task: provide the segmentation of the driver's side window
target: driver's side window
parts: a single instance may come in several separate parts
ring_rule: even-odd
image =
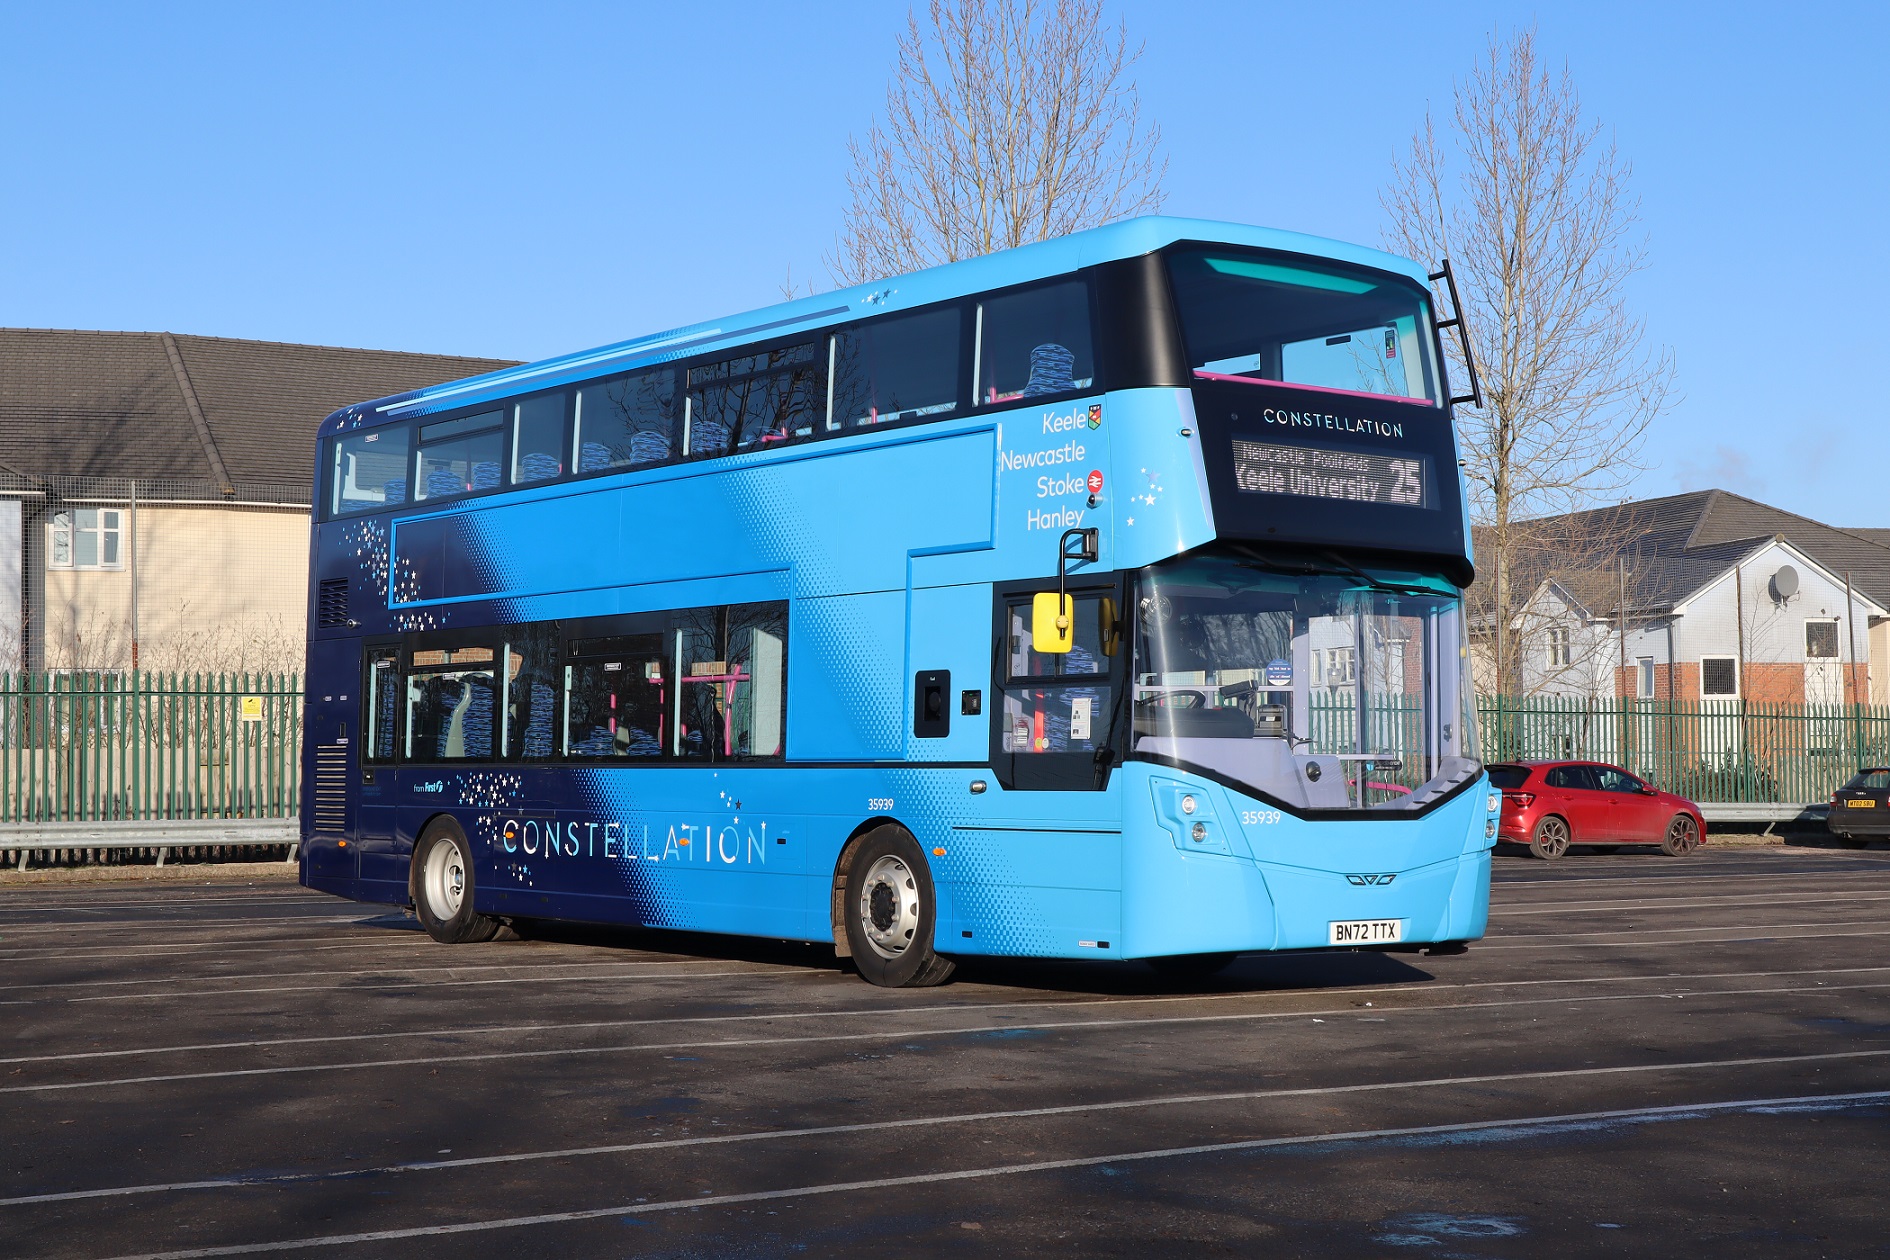
[[[1004,653],[1006,663],[1002,702],[1001,751],[1008,753],[1087,752],[1107,743],[1112,694],[1107,675],[1120,638],[1112,599],[1102,593],[1072,593],[1075,621],[1073,650],[1060,654],[1037,653],[1032,646],[1030,597],[1014,598],[1007,605]]]

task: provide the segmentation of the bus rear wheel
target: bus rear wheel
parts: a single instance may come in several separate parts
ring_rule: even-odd
[[[430,937],[443,944],[490,941],[501,930],[500,920],[475,912],[473,872],[469,846],[457,827],[447,820],[439,820],[427,828],[413,850],[412,888],[417,916]]]
[[[852,958],[863,979],[884,987],[927,987],[944,983],[954,972],[956,964],[933,951],[937,903],[928,865],[916,841],[900,827],[882,826],[865,835],[851,857],[844,889],[845,925]]]

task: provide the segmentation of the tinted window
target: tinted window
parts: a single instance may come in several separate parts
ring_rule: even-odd
[[[1562,766],[1552,768],[1545,773],[1544,780],[1547,785],[1553,787],[1592,790],[1597,787],[1588,766]]]
[[[506,757],[533,760],[550,758],[554,753],[557,702],[555,636],[549,626],[528,626],[510,631],[505,648],[506,678],[502,714],[503,737],[501,743]]]
[[[1732,657],[1712,657],[1701,660],[1701,684],[1703,697],[1737,696],[1737,676],[1736,659]]]
[[[562,475],[566,468],[567,447],[565,426],[566,416],[566,399],[564,394],[558,393],[525,400],[515,405],[512,480],[515,485],[552,479]]]
[[[1431,366],[1429,303],[1415,284],[1376,273],[1319,261],[1218,246],[1175,250],[1169,260],[1173,291],[1191,366],[1202,375],[1289,383],[1422,400],[1436,401],[1436,375]]]
[[[577,412],[576,461],[579,474],[660,462],[676,454],[675,427],[676,373],[669,368],[610,379],[580,389]]]
[[[1092,386],[1094,376],[1087,285],[1073,280],[988,300],[979,304],[976,389],[978,403],[987,405],[1058,394]]]
[[[383,509],[406,503],[408,496],[408,430],[403,427],[351,434],[335,440],[332,445],[333,461],[329,472],[331,488],[330,512],[338,515]]]
[[[708,457],[813,438],[826,403],[825,368],[813,342],[691,367],[686,418],[688,455]]]
[[[833,387],[828,427],[833,431],[951,413],[957,406],[960,316],[955,308],[879,320],[835,335],[832,343]]]
[[[418,501],[499,488],[505,413],[498,410],[421,426],[414,499]]]
[[[786,605],[765,604],[730,608],[697,610],[676,614],[679,707],[672,747],[673,755],[704,760],[784,756],[784,725]]]
[[[566,755],[584,757],[652,757],[661,756],[671,693],[664,632],[587,639],[573,644],[564,675],[568,709],[564,748]]]
[[[1845,785],[1845,789],[1859,791],[1881,791],[1890,790],[1890,769],[1879,768],[1862,771]]]
[[[1493,787],[1500,789],[1512,789],[1520,787],[1528,779],[1529,771],[1528,767],[1508,765],[1493,765],[1488,768],[1489,777]]]
[[[1010,604],[1008,611],[1008,681],[1002,692],[1001,747],[1004,752],[1018,754],[1091,751],[1107,742],[1113,690],[1106,681],[1110,655],[1119,648],[1119,633],[1113,599],[1099,594],[1074,594],[1074,646],[1068,654],[1039,654],[1031,647],[1031,605],[1026,600]],[[1252,736],[1251,720],[1245,730]]]
[[[367,760],[390,762],[396,755],[400,713],[400,679],[398,669],[398,650],[392,647],[369,649],[368,654],[368,679],[364,699],[363,742]]]
[[[407,758],[420,761],[492,758],[494,749],[494,650],[487,646],[454,646],[413,651],[407,689]]]

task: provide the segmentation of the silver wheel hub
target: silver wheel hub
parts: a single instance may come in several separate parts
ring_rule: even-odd
[[[423,894],[435,919],[449,921],[459,914],[463,902],[465,887],[464,861],[459,846],[449,841],[436,842],[428,853],[422,875]]]
[[[856,914],[863,933],[875,952],[888,959],[899,957],[914,941],[919,923],[920,903],[916,877],[906,863],[897,856],[888,854],[875,859],[862,882]]]

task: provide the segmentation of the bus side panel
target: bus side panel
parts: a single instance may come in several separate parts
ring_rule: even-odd
[[[992,649],[985,635],[967,632],[990,623],[992,588],[988,585],[921,587],[909,591],[908,648],[902,688],[904,707],[904,755],[909,762],[939,761],[982,762],[988,758],[990,721],[988,706],[996,700],[991,689]],[[916,675],[921,671],[949,671],[950,683],[945,700],[946,735],[922,737],[915,734]],[[966,713],[967,700],[974,692],[977,698],[972,712]],[[914,560],[915,579],[922,566]]]
[[[1055,957],[1118,956],[1121,936],[1121,836],[1113,833],[1042,830],[954,830],[933,870],[935,881],[950,894],[950,916],[941,913],[941,931],[935,947],[945,952]]]
[[[901,677],[905,616],[905,591],[896,590],[866,594],[797,600],[791,609],[788,641],[787,756],[797,760],[852,760],[897,758],[903,750],[904,683]]]

